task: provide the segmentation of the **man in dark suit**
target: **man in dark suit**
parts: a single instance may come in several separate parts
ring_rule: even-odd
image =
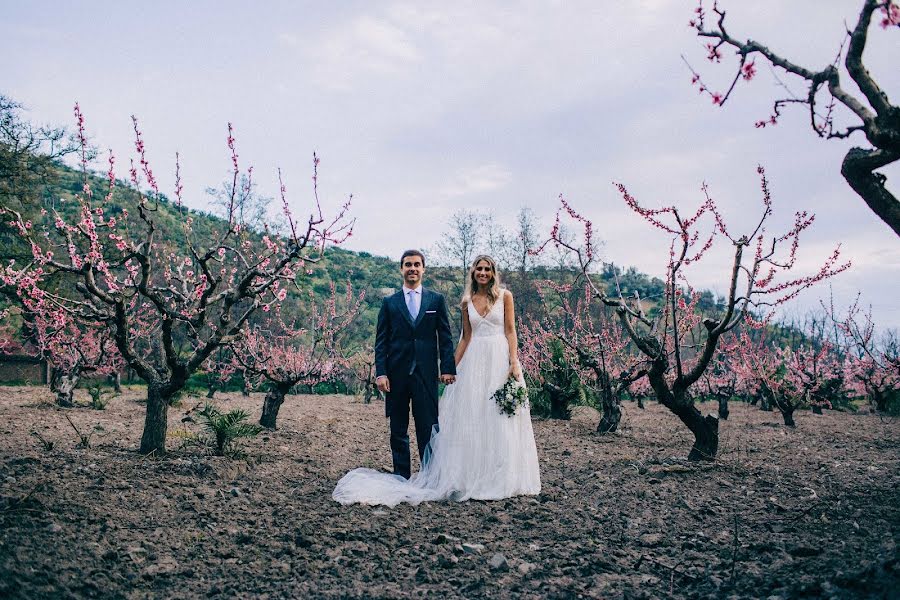
[[[445,298],[440,294],[424,288],[421,283],[425,268],[424,254],[416,250],[408,250],[401,256],[400,269],[403,280],[402,290],[384,299],[378,316],[375,345],[376,386],[386,394],[386,416],[390,418],[390,442],[394,472],[408,479],[412,475],[408,432],[410,404],[413,412],[419,456],[422,460],[433,429],[438,421],[438,381],[448,384],[455,382],[454,350]]]

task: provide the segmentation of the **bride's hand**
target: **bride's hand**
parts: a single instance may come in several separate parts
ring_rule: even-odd
[[[522,380],[522,372],[520,364],[517,360],[511,364],[508,374],[508,377],[511,377],[517,380]]]

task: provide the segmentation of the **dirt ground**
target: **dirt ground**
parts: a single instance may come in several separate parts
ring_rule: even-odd
[[[104,410],[55,408],[46,389],[0,387],[0,598],[408,598],[644,598],[675,597],[883,598],[900,596],[900,490],[900,422],[866,414],[798,414],[796,431],[781,426],[778,414],[734,404],[730,421],[722,422],[720,457],[714,464],[686,464],[690,438],[665,409],[652,403],[644,411],[628,403],[621,432],[603,437],[595,433],[596,412],[579,408],[571,421],[535,421],[542,471],[542,494],[499,501],[443,502],[393,508],[338,505],[329,497],[336,480],[351,467],[390,467],[383,406],[343,396],[292,396],[281,409],[279,428],[247,442],[243,459],[215,458],[169,438],[170,453],[158,459],[136,454],[144,416],[140,390],[127,390]],[[169,413],[170,431],[199,428],[181,419],[202,401],[188,396]],[[242,407],[258,415],[263,397],[231,394],[217,400],[223,408]],[[84,432],[96,429],[89,449],[80,448],[66,415]],[[47,451],[32,431],[54,445]]]

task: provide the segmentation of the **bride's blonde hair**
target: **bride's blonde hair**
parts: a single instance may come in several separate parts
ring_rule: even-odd
[[[461,303],[464,307],[470,301],[473,295],[477,292],[479,287],[475,277],[475,270],[479,262],[484,261],[489,264],[492,272],[492,277],[487,286],[487,296],[491,308],[502,293],[502,289],[500,283],[500,279],[495,260],[490,255],[478,255],[473,261],[469,269],[464,292]]]

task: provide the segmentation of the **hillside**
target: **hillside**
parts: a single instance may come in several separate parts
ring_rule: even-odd
[[[283,312],[288,318],[302,323],[309,310],[309,293],[320,302],[330,294],[332,283],[342,294],[348,281],[356,293],[365,292],[363,310],[348,331],[347,347],[358,349],[372,344],[378,312],[382,298],[400,285],[397,259],[330,246],[320,263],[307,265],[310,272],[297,280],[297,288],[291,290]],[[36,223],[43,219],[51,219],[54,209],[71,219],[80,206],[73,199],[83,191],[83,178],[80,171],[55,162],[38,183],[33,184],[26,201],[14,202],[9,194],[0,194],[0,204],[14,207]],[[224,227],[224,219],[205,211],[177,207],[161,194],[155,215],[160,243],[174,247],[184,245],[183,220],[191,218],[194,239],[201,244]],[[572,270],[538,266],[524,273],[504,273],[502,278],[517,298],[517,313],[520,322],[543,317],[546,308],[534,284],[548,280],[560,283],[573,282],[576,274]],[[639,272],[633,267],[625,269],[606,263],[595,277],[611,291],[618,289],[628,298],[637,291],[645,302],[645,311],[651,316],[658,312],[664,289],[664,281]],[[449,301],[454,338],[459,335],[460,312],[455,308],[462,291],[462,274],[459,269],[428,264],[425,283],[445,294]],[[4,264],[11,260],[22,262],[31,260],[30,249],[4,224],[0,224],[0,259]],[[133,216],[137,211],[138,194],[125,182],[117,181],[113,200],[103,208],[107,216],[121,215],[125,209]],[[773,332],[774,337],[792,345],[802,343],[803,337],[794,327],[777,326]],[[702,313],[720,308],[721,299],[704,290],[699,305]],[[96,198],[103,198],[109,185],[105,178],[95,174],[89,179]],[[15,317],[6,321],[16,327]],[[0,309],[4,301],[0,296]],[[48,212],[42,217],[42,209]]]
[[[349,333],[352,345],[364,345],[371,342],[382,297],[400,286],[397,262],[394,257],[377,256],[367,252],[356,252],[330,246],[322,263],[310,265],[311,274],[298,280],[298,289],[290,292],[296,302],[311,290],[316,298],[324,298],[329,294],[333,283],[341,292],[348,281],[357,292],[366,291],[365,308]],[[71,219],[78,211],[75,195],[83,193],[83,177],[80,171],[57,162],[42,182],[35,184],[28,202],[20,202],[14,207],[35,223],[51,218],[54,210]],[[190,216],[195,240],[201,241],[210,238],[225,225],[223,219],[209,212],[176,207],[162,194],[155,215],[159,230],[158,237],[163,244],[178,246],[184,243],[182,221]],[[520,317],[524,318],[540,310],[539,301],[534,293],[533,282],[549,279],[556,281],[572,281],[574,272],[540,266],[524,274],[504,274],[507,284],[520,298],[519,307]],[[623,293],[630,294],[637,289],[644,298],[652,299],[661,297],[664,282],[640,273],[633,269],[622,270],[608,264],[600,278],[611,283],[616,275]],[[425,283],[447,295],[451,305],[455,305],[462,291],[462,275],[459,269],[428,264]],[[106,216],[120,216],[125,209],[132,215],[137,213],[138,194],[123,181],[117,181],[112,203],[103,205]],[[0,261],[27,261],[31,259],[31,252],[8,228],[0,227]],[[95,174],[88,178],[96,199],[105,195],[108,184],[105,178]],[[456,314],[451,316],[454,328],[458,329]],[[45,216],[41,216],[41,209],[48,211]],[[301,315],[305,312],[298,306]]]

